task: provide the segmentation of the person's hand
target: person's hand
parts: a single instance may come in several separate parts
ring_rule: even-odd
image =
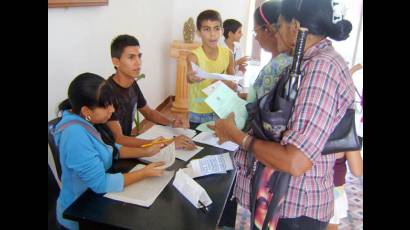
[[[224,83],[230,88],[234,91],[236,91],[236,90],[238,86],[239,85],[232,81],[229,81],[226,80],[222,82]]]
[[[246,62],[250,60],[250,57],[249,56],[245,56],[241,58],[240,57],[237,61],[236,59],[236,64],[240,66],[242,65],[246,66],[247,64]]]
[[[145,148],[144,157],[150,157],[155,155],[160,152],[161,148],[162,148],[166,145],[163,143],[159,143],[161,144],[155,144],[149,147],[147,147]]]
[[[243,73],[241,74],[245,74],[246,70],[247,63],[246,63],[242,65],[238,65],[239,68],[237,69]]]
[[[205,80],[197,76],[195,71],[192,71],[188,70],[186,75],[187,79],[190,83],[193,83],[202,82],[200,81]]]
[[[345,153],[346,152],[338,152],[340,153],[336,153],[336,159],[339,159],[344,157]]]
[[[181,148],[184,149],[191,150],[196,149],[196,146],[192,140],[188,137],[184,135],[180,135],[180,136],[175,137],[175,147],[181,149]]]
[[[150,164],[149,164],[142,169],[146,177],[151,177],[162,176],[164,172],[165,169],[164,164],[166,163],[162,162],[155,162]]]
[[[220,119],[215,121],[215,125],[207,125],[209,129],[214,130],[215,134],[219,139],[218,144],[222,144],[227,141],[231,141],[232,140],[231,133],[236,129],[237,129],[235,122],[235,115],[232,111],[228,116],[228,117],[224,119]]]
[[[183,122],[181,118],[177,116],[176,116],[173,121],[172,123],[172,127],[175,128],[182,128],[183,126]]]

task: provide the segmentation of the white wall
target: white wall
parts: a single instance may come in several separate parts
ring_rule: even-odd
[[[163,10],[173,8],[173,1],[117,0],[111,0],[108,6],[93,7],[49,8],[48,15],[48,120],[53,119],[58,103],[66,97],[69,83],[73,78],[83,72],[94,72],[106,78],[114,72],[111,62],[110,53],[110,42],[117,35],[125,33],[133,35],[139,39],[143,56],[142,72],[146,74],[147,78],[139,82],[143,92],[152,107],[156,107],[161,102],[170,94],[169,83],[172,79],[169,69],[168,45],[173,32],[169,23],[172,18],[172,11]]]
[[[68,85],[74,77],[84,72],[93,72],[106,78],[113,73],[109,48],[111,40],[118,34],[127,33],[135,36],[139,39],[143,56],[142,72],[146,74],[147,78],[139,82],[141,88],[151,107],[156,108],[168,95],[175,95],[175,89],[176,61],[169,57],[169,45],[172,40],[183,40],[182,32],[183,24],[191,15],[195,19],[201,11],[210,8],[218,10],[224,19],[228,18],[235,18],[244,24],[244,31],[246,31],[247,15],[249,2],[245,0],[228,0],[224,1],[214,0],[181,0],[155,1],[133,0],[110,0],[108,6],[60,8],[48,8],[48,120],[54,119],[56,109],[59,102],[66,98]]]

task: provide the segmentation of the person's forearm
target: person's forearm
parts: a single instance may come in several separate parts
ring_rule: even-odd
[[[168,125],[172,125],[173,120],[168,118],[169,117],[164,116],[163,114],[156,110],[152,110],[152,111],[148,117],[146,118],[152,122],[163,125],[168,126]]]
[[[120,157],[121,159],[134,158],[145,157],[146,151],[146,149],[144,148],[134,148],[123,146],[119,149]]]
[[[348,162],[349,168],[351,172],[354,176],[359,177],[363,175],[363,160],[362,160],[360,151],[350,151],[346,152],[346,158]]]
[[[271,141],[267,141],[256,139],[250,149],[255,158],[260,161],[265,165],[274,169],[277,170],[289,173],[295,176],[301,175],[308,168],[301,161],[297,160],[301,157],[307,157],[302,154],[304,156],[300,156],[296,151],[300,151],[296,147],[289,145],[284,146],[278,143]],[[231,135],[234,142],[240,145],[242,141],[246,134],[241,131],[237,129]]]
[[[117,143],[124,146],[131,147],[141,147],[141,145],[146,144],[151,142],[153,140],[145,140],[133,137],[121,135],[115,139],[116,143]]]
[[[124,178],[124,187],[128,186],[129,185],[142,180],[146,178],[147,177],[143,170],[139,170],[129,173],[125,173],[123,174]]]

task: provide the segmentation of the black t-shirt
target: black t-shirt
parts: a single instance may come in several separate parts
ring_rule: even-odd
[[[117,104],[115,107],[115,111],[109,120],[118,120],[122,128],[123,135],[129,136],[131,135],[132,125],[135,115],[136,110],[145,106],[146,105],[146,101],[136,81],[135,80],[129,88],[125,88],[117,84],[113,79],[113,75],[111,75],[107,81],[113,88],[116,95]]]

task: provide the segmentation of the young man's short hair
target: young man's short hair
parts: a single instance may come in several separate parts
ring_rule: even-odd
[[[242,28],[242,24],[238,21],[234,19],[228,19],[223,22],[224,33],[223,34],[226,39],[228,38],[229,31],[230,32],[235,33],[241,26]]]
[[[118,36],[112,40],[111,47],[111,57],[114,58],[114,57],[119,59],[121,56],[124,50],[127,46],[139,46],[139,42],[134,36],[126,35],[120,35]]]
[[[196,22],[196,26],[199,31],[201,28],[201,24],[202,22],[207,20],[214,21],[219,21],[221,25],[222,24],[222,20],[220,15],[219,12],[218,12],[214,10],[206,10],[202,12],[198,15]]]

